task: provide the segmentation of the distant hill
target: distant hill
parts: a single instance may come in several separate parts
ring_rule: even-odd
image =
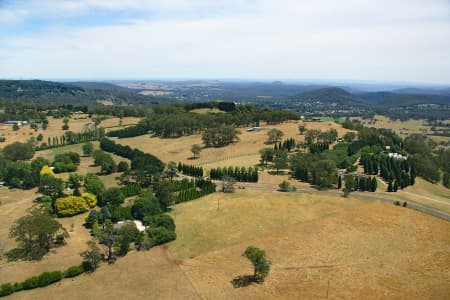
[[[385,106],[389,107],[402,106],[407,106],[421,104],[450,104],[450,96],[441,95],[407,94],[402,94],[390,92],[376,92],[372,93],[368,93],[358,95],[369,103],[376,106]]]
[[[119,105],[150,105],[174,102],[175,100],[163,97],[149,96],[138,94],[139,90],[133,90],[107,83],[99,82],[80,82],[66,83],[37,80],[0,80],[0,98],[9,100],[41,102],[50,103],[88,105],[97,105],[99,101],[110,101],[114,104]]]
[[[402,94],[409,94],[430,95],[439,95],[450,96],[450,88],[400,88],[402,89],[398,89],[392,90],[393,93]]]
[[[361,99],[357,96],[341,88],[333,87],[326,87],[328,88],[323,88],[305,92],[296,97],[296,99],[310,102],[315,101],[323,103],[335,103],[339,105],[355,105],[364,107],[368,106],[366,102]]]

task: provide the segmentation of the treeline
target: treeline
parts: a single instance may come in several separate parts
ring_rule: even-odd
[[[387,182],[392,185],[392,190],[394,190],[394,186],[402,189],[415,183],[416,172],[413,164],[405,157],[390,157],[386,154],[382,152],[375,153],[363,151],[360,161],[364,169],[364,173],[371,175],[379,175]]]
[[[184,202],[196,199],[201,197],[216,192],[216,185],[209,180],[202,180],[204,179],[187,181],[187,179],[184,179],[184,183],[181,183],[181,188],[178,192],[176,203]]]
[[[74,144],[83,143],[91,141],[95,141],[103,137],[104,137],[104,128],[95,128],[82,133],[75,133],[71,131],[66,132],[59,137],[48,137],[47,143],[44,142],[40,145],[35,147],[36,151],[49,149],[54,148],[61,147]]]
[[[290,120],[299,120],[299,114],[291,111],[263,110],[251,105],[237,105],[234,110],[226,113],[217,113],[201,114],[190,112],[186,112],[182,107],[173,105],[164,107],[155,107],[154,112],[150,117],[146,119],[147,127],[154,135],[166,138],[171,137],[177,137],[201,132],[207,128],[217,128],[224,125],[229,126],[240,127],[247,126],[264,121],[270,124],[275,124]]]
[[[231,102],[222,102],[213,101],[209,102],[200,102],[188,103],[184,104],[184,109],[187,111],[198,109],[206,108],[211,109],[216,108],[220,110],[225,112],[229,112],[233,111],[237,108],[236,107],[235,103]]]
[[[222,126],[238,127],[247,126],[264,121],[270,124],[275,124],[294,119],[295,120],[299,119],[298,113],[290,111],[278,110],[263,110],[251,105],[241,105],[235,106],[234,103],[226,104],[220,102],[216,105],[227,113],[222,113],[200,114],[188,111],[187,112],[185,107],[179,105],[163,106],[159,106],[154,108],[150,116],[144,120],[138,125],[128,127],[123,129],[110,132],[110,136],[125,137],[131,137],[144,134],[150,131],[156,136],[159,136],[164,138],[184,136],[203,132],[206,128],[218,128]],[[197,103],[195,104],[186,104],[195,107],[200,107],[204,106],[209,107],[210,103]]]
[[[277,150],[286,150],[289,152],[295,148],[296,144],[296,143],[295,139],[291,138],[287,139],[282,142],[275,143],[274,148],[275,152]]]
[[[320,153],[324,151],[329,149],[329,143],[319,143],[321,142],[317,143],[309,144],[308,148],[309,148],[310,153],[314,154],[315,153]]]
[[[110,137],[115,137],[122,138],[133,137],[137,136],[144,135],[148,132],[148,127],[144,124],[140,124],[132,126],[131,126],[121,129],[110,131],[106,134]]]
[[[210,170],[210,178],[213,179],[220,180],[226,176],[233,178],[237,181],[244,182],[258,182],[259,177],[257,168],[249,167],[250,168],[242,167],[233,167],[222,167],[214,168]]]
[[[376,176],[370,177],[372,176],[361,176],[350,174],[344,176],[345,186],[346,192],[359,191],[365,192],[363,191],[375,192],[377,188],[377,181]],[[342,180],[340,177],[338,181],[340,185]]]
[[[142,188],[139,184],[135,183],[131,183],[125,186],[121,187],[120,186],[120,191],[125,198],[138,195],[142,192]]]
[[[200,166],[189,165],[179,162],[178,167],[178,171],[181,172],[186,175],[196,177],[203,177],[204,172],[202,167]]]
[[[164,163],[152,154],[145,153],[140,150],[136,149],[132,149],[131,147],[118,144],[111,140],[107,138],[102,138],[100,141],[100,148],[106,152],[110,152],[123,157],[127,158],[131,160],[131,169],[135,170],[139,169],[141,170],[145,170],[151,173],[161,173],[164,169]]]
[[[337,183],[338,175],[336,164],[332,159],[323,153],[298,153],[291,157],[290,166],[292,177],[305,182],[309,182],[314,185],[320,188],[331,188]]]

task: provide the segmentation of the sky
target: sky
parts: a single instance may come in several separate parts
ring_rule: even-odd
[[[294,80],[298,79],[375,81],[382,82],[413,82],[450,84],[450,0],[216,0],[15,0],[0,0],[0,78],[75,79],[159,79],[181,78]]]

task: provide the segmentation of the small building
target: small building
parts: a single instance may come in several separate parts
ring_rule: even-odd
[[[407,157],[402,155],[398,153],[389,153],[388,155],[391,159],[391,157],[395,159],[400,159],[407,160]]]
[[[21,126],[23,126],[21,125],[28,123],[25,121],[5,121],[3,124],[5,125],[12,126],[16,124],[16,125]]]
[[[319,117],[312,117],[312,119],[310,119],[314,122],[321,122],[321,118]]]
[[[120,229],[123,226],[127,224],[134,224],[139,231],[144,233],[147,227],[143,225],[142,221],[138,220],[124,220],[126,221],[121,221],[117,222],[114,226],[116,229]]]
[[[253,127],[246,128],[248,129],[246,130],[250,132],[253,131],[260,131],[263,129],[261,127],[257,126]]]

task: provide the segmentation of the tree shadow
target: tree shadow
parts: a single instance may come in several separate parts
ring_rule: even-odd
[[[198,157],[190,156],[192,157],[189,157],[186,159],[191,160],[195,160],[200,158]]]
[[[260,276],[248,275],[241,275],[236,277],[231,281],[232,286],[233,284],[234,288],[237,288],[246,287],[254,283],[260,284],[264,282],[263,278],[259,277]]]

